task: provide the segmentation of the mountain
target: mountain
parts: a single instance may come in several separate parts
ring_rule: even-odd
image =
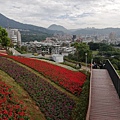
[[[54,32],[45,28],[32,25],[28,24],[24,24],[16,21],[8,18],[1,14],[0,15],[0,26],[4,27],[5,28],[9,28],[7,27],[13,28],[27,30],[35,30],[40,31],[46,33],[52,33]]]
[[[51,36],[55,33],[64,33],[62,32],[53,30],[49,30],[45,28],[32,25],[28,24],[24,24],[8,18],[2,14],[0,12],[0,26],[1,26],[5,28],[11,27],[9,28],[14,29],[19,29],[21,32],[22,37],[22,41],[30,41],[37,40],[39,41],[45,39],[47,37]]]
[[[60,25],[53,24],[48,27],[49,30],[53,30],[62,31],[66,33],[67,32],[69,32],[66,28]]]
[[[111,33],[112,32],[113,32],[118,36],[116,37],[120,37],[120,28],[106,28],[102,29],[92,28],[87,28],[83,29],[79,29],[72,32],[72,34],[79,35],[106,35],[107,33],[107,35]]]
[[[60,25],[53,24],[49,26],[48,29],[51,30],[64,31],[62,32],[74,35],[108,35],[112,32],[113,32],[118,36],[116,37],[120,37],[120,28],[111,28],[113,27],[109,28],[99,29],[93,27],[91,28],[76,29],[69,29],[69,30],[64,27]]]
[[[119,36],[120,38],[120,28],[107,28],[101,29],[93,28],[77,29],[69,30],[64,27],[60,25],[52,24],[52,25],[48,27],[48,29],[41,27],[28,24],[24,24],[8,18],[0,13],[0,26],[5,27],[3,28],[7,28],[9,27],[13,29],[19,29],[21,33],[22,39],[22,41],[32,41],[36,40],[39,41],[47,39],[45,38],[51,36],[55,33],[60,34],[58,33],[62,34],[66,33],[76,35],[104,35],[112,33],[110,32],[115,32],[118,38]]]

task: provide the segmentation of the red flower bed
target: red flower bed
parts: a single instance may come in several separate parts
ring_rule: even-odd
[[[0,57],[0,69],[7,73],[8,74],[19,84],[24,88],[36,103],[36,105],[40,108],[41,112],[43,112],[47,120],[72,120],[71,117],[73,108],[75,107],[75,103],[69,96],[64,93],[60,91],[48,82],[39,76],[38,76],[29,70],[24,67],[23,67],[16,63],[4,57]],[[22,114],[24,113],[19,113]]]
[[[6,85],[4,82],[0,81],[0,120],[27,120],[29,119],[26,115],[25,111],[27,110],[23,107],[22,102],[17,101],[15,97],[13,95],[13,90],[12,92],[10,86]]]
[[[78,72],[72,71],[62,67],[51,64],[50,63],[35,59],[29,58],[20,57],[16,56],[8,56],[8,57],[13,59],[30,67],[39,72],[46,77],[46,76],[50,79],[64,88],[69,91],[73,94],[78,95],[80,95],[82,89],[81,88],[84,83],[86,79],[86,75],[80,72]]]

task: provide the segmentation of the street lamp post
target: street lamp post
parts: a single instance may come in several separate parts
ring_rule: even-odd
[[[87,73],[87,53],[85,53],[86,59],[86,75]]]

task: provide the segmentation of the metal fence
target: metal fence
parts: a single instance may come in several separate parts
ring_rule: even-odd
[[[120,99],[120,78],[115,69],[109,60],[106,60],[105,67],[107,69],[112,80],[114,85]]]

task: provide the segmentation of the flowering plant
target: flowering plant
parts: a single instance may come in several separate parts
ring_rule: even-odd
[[[59,85],[67,90],[73,94],[79,96],[82,90],[82,86],[84,83],[86,79],[86,75],[80,72],[72,71],[62,67],[55,65],[51,64],[47,62],[35,59],[29,58],[20,57],[16,56],[9,56],[9,58],[11,58],[21,63],[23,63],[23,64],[28,66],[37,71],[43,75]]]
[[[3,57],[0,57],[0,69],[4,71],[10,75],[14,80],[26,90],[36,103],[36,105],[40,108],[41,112],[43,112],[47,120],[70,120],[71,118],[72,111],[75,105],[75,103],[69,96],[64,93],[60,91],[44,79],[27,69],[12,61],[7,58]],[[20,115],[23,115],[23,113],[22,111],[18,111],[19,116]],[[21,105],[19,104],[14,104],[17,105]],[[5,113],[6,115],[6,112]]]
[[[10,86],[6,85],[4,82],[0,81],[0,120],[29,120],[29,118],[26,114],[26,108],[22,105],[23,103],[15,99],[17,98],[14,96],[14,92],[12,91]]]

